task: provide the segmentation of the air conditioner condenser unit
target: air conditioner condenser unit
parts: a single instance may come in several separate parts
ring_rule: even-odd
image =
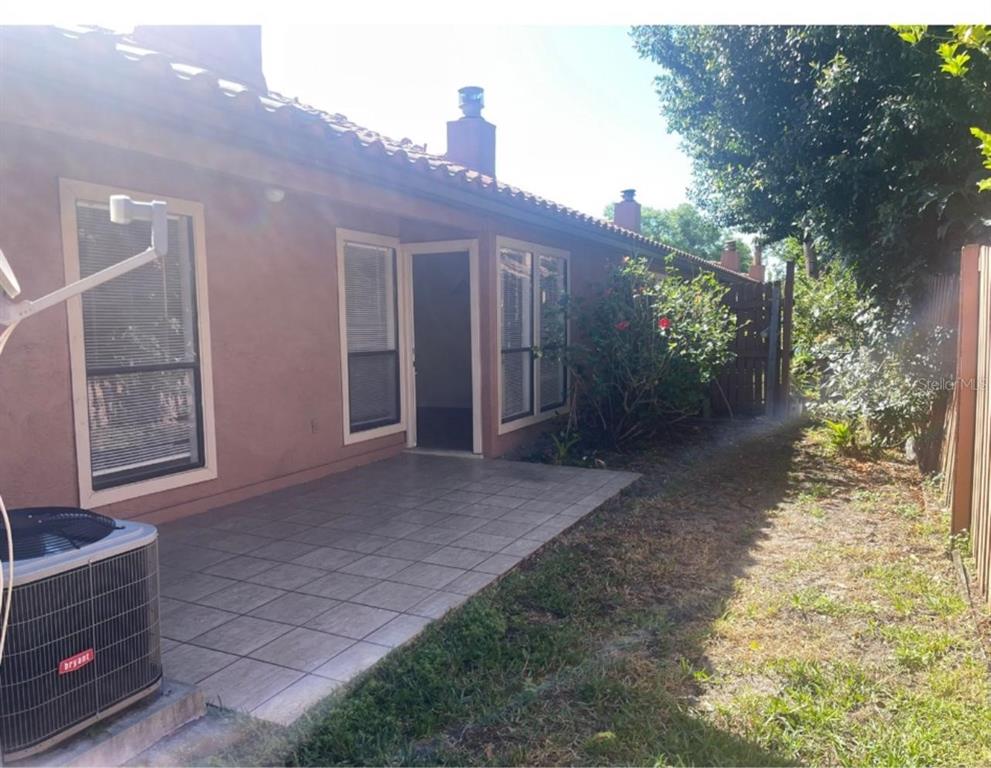
[[[55,507],[9,510],[14,543],[15,580],[6,646],[0,666],[0,753],[5,761],[18,760],[45,749],[160,689],[162,675],[159,626],[159,591],[157,530],[150,525],[114,519],[77,508]],[[5,547],[0,547],[0,556],[7,557]]]

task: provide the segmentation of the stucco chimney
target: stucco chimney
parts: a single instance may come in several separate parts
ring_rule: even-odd
[[[635,189],[626,189],[621,191],[622,200],[614,205],[613,224],[638,233],[641,232],[641,204],[635,200]]]
[[[763,282],[765,278],[765,267],[762,261],[762,244],[756,242],[753,247],[753,261],[749,271],[749,276],[754,279]]]
[[[734,240],[730,240],[725,243],[720,262],[723,267],[738,272],[740,271],[740,257],[737,249],[737,245]]]
[[[489,176],[495,177],[495,126],[484,119],[481,114],[484,103],[484,89],[476,86],[469,86],[459,89],[459,106],[463,114],[461,118],[447,123],[447,159]]]
[[[180,59],[184,63],[203,67],[226,79],[242,83],[252,88],[268,91],[262,68],[261,27],[245,25],[161,26],[146,25],[135,27],[132,37],[136,43]]]

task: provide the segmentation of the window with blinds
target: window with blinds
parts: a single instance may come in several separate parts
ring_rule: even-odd
[[[203,427],[192,222],[191,216],[169,216],[169,252],[165,257],[87,292],[81,296],[85,359],[91,472],[93,490],[109,488],[204,466]],[[80,277],[85,277],[146,249],[150,240],[150,222],[135,221],[125,226],[111,223],[106,205],[80,201],[76,203]]]
[[[501,353],[502,377],[502,421],[507,422],[533,413],[533,368],[534,364],[533,345],[534,334],[533,321],[533,253],[504,248],[500,253]]]
[[[400,373],[398,347],[398,324],[396,276],[396,254],[393,248],[350,242],[344,242],[344,273],[348,391],[350,431],[354,433],[400,423]]]
[[[540,343],[542,354],[539,362],[540,374],[540,411],[548,411],[563,406],[567,398],[567,374],[564,357],[567,335],[566,293],[568,260],[562,256],[539,254],[540,311]]]
[[[500,249],[499,291],[500,313],[502,422],[507,423],[561,407],[566,402],[567,376],[563,355],[567,340],[566,294],[568,280],[566,255],[504,247]]]

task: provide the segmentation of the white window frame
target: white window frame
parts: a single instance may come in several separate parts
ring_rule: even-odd
[[[532,384],[532,406],[533,414],[503,423],[503,395],[504,389],[502,355],[502,324],[503,284],[501,270],[501,253],[504,248],[532,253],[532,269],[531,292],[533,327],[533,346],[540,347],[541,330],[539,258],[541,254],[563,258],[566,263],[565,293],[571,295],[572,268],[570,251],[502,236],[496,236],[497,303],[496,314],[498,369],[497,418],[499,435],[504,434],[549,420],[570,411],[567,397],[562,406],[544,411],[540,411],[540,379],[539,370],[541,358],[535,359],[531,368]],[[571,337],[571,316],[566,319],[567,340]]]
[[[192,220],[199,364],[204,463],[201,467],[99,490],[93,489],[92,476],[85,347],[81,297],[70,298],[66,304],[69,338],[71,382],[80,507],[97,507],[216,479],[218,474],[211,353],[204,209],[202,204],[158,194],[102,185],[60,177],[59,184],[63,253],[67,283],[80,279],[79,250],[76,201],[106,202],[111,194],[126,194],[138,200],[147,201],[154,199],[167,201],[169,213],[187,216]]]
[[[353,230],[336,228],[336,248],[339,314],[338,318],[341,361],[343,436],[345,446],[407,431],[408,398],[407,361],[406,349],[407,345],[406,312],[406,287],[409,283],[406,260],[401,258],[400,242],[398,238]],[[344,247],[346,242],[394,249],[396,276],[395,286],[397,305],[396,309],[397,330],[398,376],[400,418],[398,423],[355,432],[351,432],[346,307],[346,288]]]

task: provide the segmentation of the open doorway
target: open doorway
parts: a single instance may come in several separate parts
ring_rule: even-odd
[[[428,252],[416,250],[411,253],[414,394],[416,446],[429,449],[470,452],[474,450],[474,407],[472,351],[471,263],[469,249],[464,250]]]

